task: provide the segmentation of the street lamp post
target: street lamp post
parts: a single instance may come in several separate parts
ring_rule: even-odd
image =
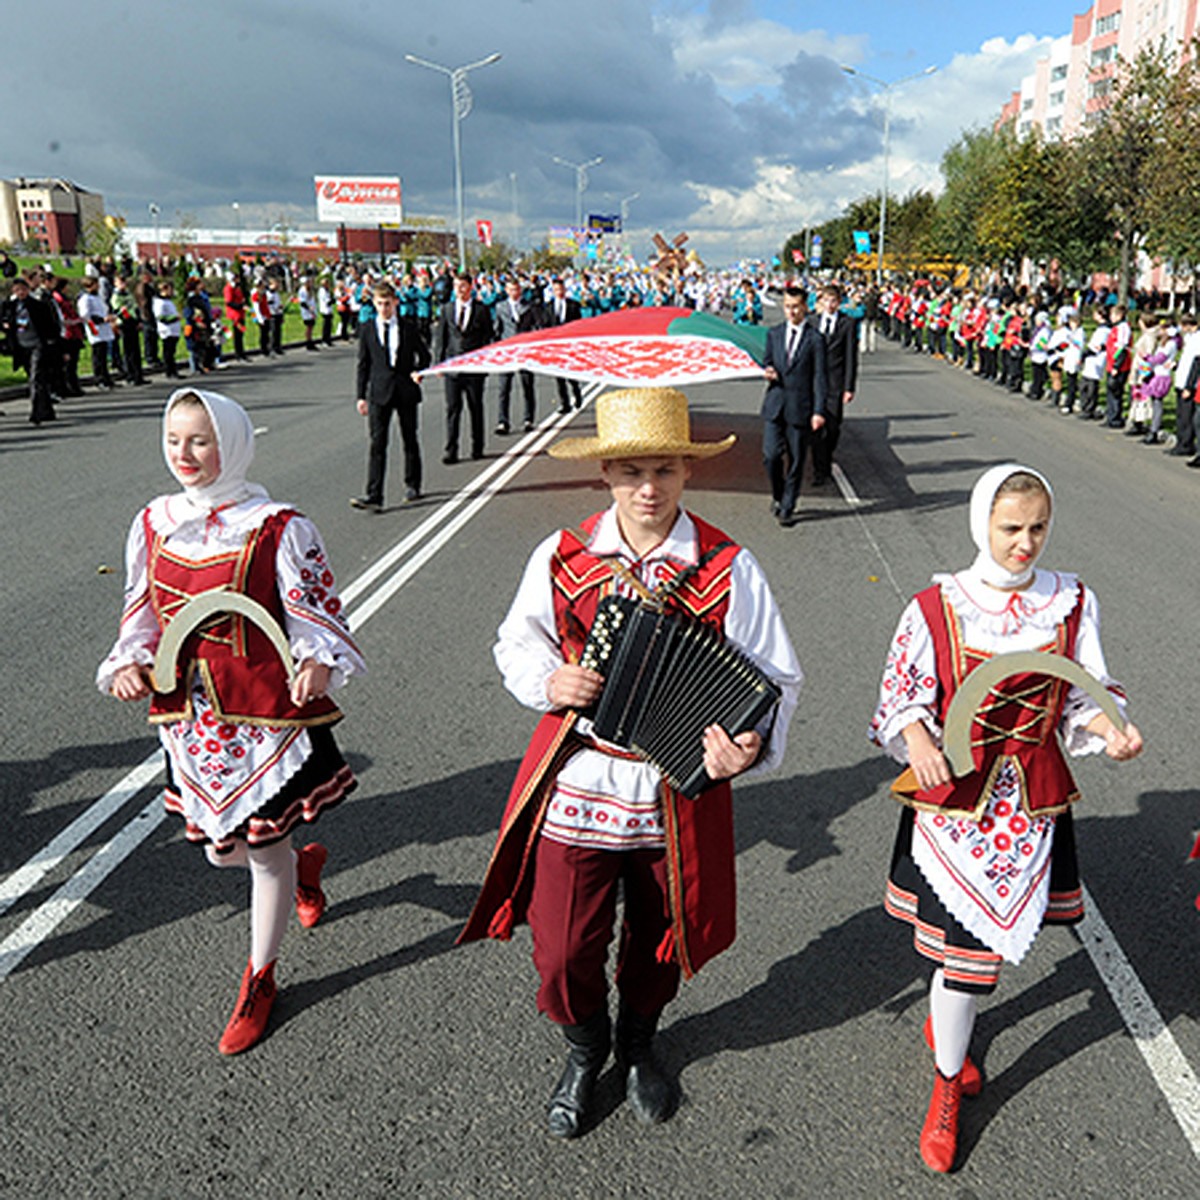
[[[241,239],[241,228],[240,207],[239,202],[234,201],[231,206],[234,212],[236,225],[235,273],[240,273],[241,267],[240,251]]]
[[[882,287],[889,177],[890,129],[892,90],[907,82],[936,73],[937,68],[934,64],[921,71],[891,82],[885,81],[847,65],[842,65],[842,71],[875,84],[882,90],[884,97],[883,160],[883,184],[881,197],[876,280],[878,286]]]
[[[555,155],[553,161],[576,172],[576,229],[582,229],[582,216],[583,194],[587,187],[587,172],[590,168],[598,165],[604,161],[601,155],[580,165]]]
[[[148,211],[153,221],[155,233],[156,257],[155,268],[156,277],[161,269],[161,248],[159,228],[159,223],[160,207],[155,203],[152,202],[148,204]]]
[[[513,230],[513,247],[514,253],[519,252],[520,234],[520,227],[518,205],[517,172],[510,172],[511,197]]]
[[[630,203],[640,197],[640,193],[634,193],[620,200],[621,234],[621,247],[623,258],[626,252],[626,238],[625,234],[628,217],[628,207]]]
[[[453,127],[453,148],[455,164],[455,180],[459,271],[465,270],[465,227],[464,220],[460,122],[468,116],[472,108],[473,98],[466,78],[470,71],[494,63],[501,58],[501,53],[494,53],[481,60],[452,69],[411,54],[405,54],[406,61],[437,71],[449,77],[451,87]]]

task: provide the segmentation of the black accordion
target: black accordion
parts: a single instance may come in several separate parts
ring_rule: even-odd
[[[676,791],[691,799],[713,783],[703,767],[702,731],[711,724],[720,724],[731,737],[754,728],[779,700],[781,690],[751,661],[709,625],[617,594],[602,598],[579,664],[606,677],[599,701],[588,711],[596,737],[631,751],[653,764]]]

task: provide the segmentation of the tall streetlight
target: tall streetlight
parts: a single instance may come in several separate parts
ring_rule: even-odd
[[[230,205],[234,211],[236,226],[235,272],[240,274],[241,266],[240,252],[241,238],[241,228],[240,207],[239,202],[235,201]]]
[[[465,270],[465,235],[460,124],[471,112],[473,99],[466,77],[470,71],[494,63],[501,58],[501,53],[494,53],[481,60],[452,69],[411,54],[405,54],[405,61],[437,71],[449,77],[451,86],[455,169],[457,232],[459,255],[459,271]]]
[[[161,263],[162,259],[159,226],[160,207],[155,203],[152,202],[148,204],[148,211],[153,221],[155,233],[156,257],[155,268],[156,277],[161,269]]]
[[[934,64],[921,71],[891,82],[885,81],[847,65],[841,66],[843,72],[863,79],[878,86],[882,91],[885,99],[884,114],[883,149],[883,186],[881,198],[876,281],[878,286],[882,287],[883,259],[885,246],[886,220],[889,180],[890,125],[892,91],[904,83],[934,74],[938,68]]]
[[[555,155],[553,161],[576,172],[576,229],[582,229],[582,216],[583,194],[587,187],[587,173],[589,169],[603,162],[603,157],[599,156],[582,164],[577,164]]]
[[[630,203],[640,197],[640,193],[634,193],[620,200],[621,236],[621,249],[624,257],[626,249],[626,244],[625,233],[628,217],[628,207]]]
[[[513,247],[514,253],[518,251],[520,239],[520,228],[518,206],[517,172],[510,172],[511,198],[513,230]]]

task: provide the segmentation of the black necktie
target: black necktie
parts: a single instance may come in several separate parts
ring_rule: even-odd
[[[459,326],[460,330],[465,331],[467,326],[468,314],[468,309],[465,303],[460,306],[459,315]]]
[[[794,327],[790,327],[789,330],[787,350],[787,360],[790,364],[794,356],[798,339],[798,330]]]

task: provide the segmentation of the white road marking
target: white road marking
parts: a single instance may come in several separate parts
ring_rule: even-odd
[[[1200,1083],[1141,981],[1100,912],[1093,898],[1084,887],[1085,916],[1076,931],[1150,1071],[1196,1156],[1200,1158]]]
[[[514,477],[534,460],[536,455],[574,415],[555,413],[473,478],[390,551],[347,586],[340,594],[346,603],[359,596],[458,509],[468,504],[447,526],[354,611],[346,614],[352,629],[357,630]],[[28,954],[41,944],[162,821],[166,813],[158,796],[93,854],[87,862],[0,944],[0,981],[4,980]],[[95,831],[158,777],[162,769],[161,751],[156,750],[0,884],[0,915],[27,894]],[[585,399],[590,401],[602,389],[598,384],[584,389]]]
[[[1200,1158],[1200,1082],[1091,895],[1084,886],[1085,916],[1076,931],[1123,1021],[1196,1157]],[[909,598],[900,588],[887,558],[859,512],[857,516],[863,531],[898,597],[906,604]],[[850,482],[835,464],[834,474],[845,497],[857,497]]]

